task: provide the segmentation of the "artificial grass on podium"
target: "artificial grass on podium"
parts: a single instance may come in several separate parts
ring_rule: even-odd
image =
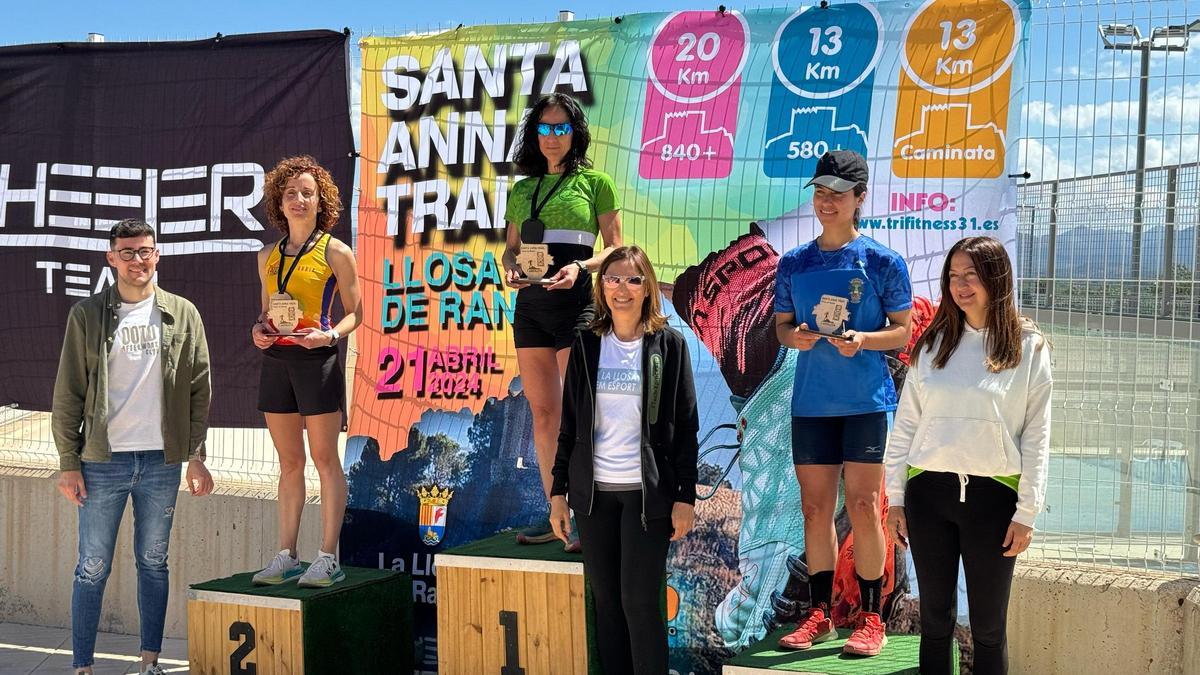
[[[515,531],[505,531],[487,538],[442,551],[441,554],[467,556],[578,563],[582,565],[583,557],[581,553],[569,553],[565,551],[563,543],[557,539],[548,543],[540,544],[517,544]]]
[[[342,568],[348,578],[327,588],[300,588],[294,580],[279,585],[255,586],[251,580],[256,571],[241,573],[192,585],[189,587],[196,590],[232,593],[256,596],[306,600],[340,593],[356,589],[364,585],[393,581],[409,575],[394,571],[346,566]],[[310,563],[301,562],[302,567],[306,570]],[[408,579],[401,579],[401,583],[405,583]]]
[[[840,628],[838,639],[818,644],[807,650],[793,651],[778,649],[778,640],[795,628],[790,625],[775,631],[727,662],[727,672],[748,673],[763,671],[810,673],[825,675],[917,675],[918,669],[919,635],[888,634],[888,643],[879,655],[872,657],[861,657],[842,654],[842,647],[852,631]],[[956,645],[954,651],[956,665],[958,652]],[[953,672],[958,673],[957,665]]]
[[[299,600],[301,604],[303,650],[305,671],[309,673],[412,672],[413,654],[412,627],[412,584],[410,575],[396,571],[343,566],[347,579],[325,588],[300,588],[295,581],[272,586],[256,586],[252,584],[253,571],[191,585],[192,590]]]

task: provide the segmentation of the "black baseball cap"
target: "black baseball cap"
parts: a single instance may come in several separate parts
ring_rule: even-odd
[[[869,179],[869,169],[865,158],[858,153],[850,150],[830,150],[820,157],[817,163],[814,176],[805,186],[820,185],[840,193],[849,191],[859,184],[866,185]]]

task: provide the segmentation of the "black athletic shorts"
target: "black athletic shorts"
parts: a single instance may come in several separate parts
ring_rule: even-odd
[[[345,390],[344,374],[338,359],[337,347],[324,347],[311,350],[290,346],[286,347],[273,347],[264,351],[260,379],[258,409],[265,413],[298,413],[305,416],[325,414],[344,410]]]
[[[513,330],[515,348],[551,348],[558,350],[569,348],[574,339],[575,331],[588,328],[595,315],[594,306],[591,302],[546,304],[538,303],[522,303],[519,299],[514,312]]]
[[[798,465],[838,465],[848,462],[882,464],[888,431],[890,412],[874,412],[865,414],[831,417],[792,417],[792,442],[793,464]]]

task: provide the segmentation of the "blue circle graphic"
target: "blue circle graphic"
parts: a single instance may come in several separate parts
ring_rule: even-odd
[[[774,57],[776,74],[784,85],[796,93],[813,98],[825,98],[840,95],[852,89],[863,80],[878,60],[881,28],[879,15],[871,8],[862,4],[841,4],[825,8],[807,8],[793,15],[782,25],[777,34]]]

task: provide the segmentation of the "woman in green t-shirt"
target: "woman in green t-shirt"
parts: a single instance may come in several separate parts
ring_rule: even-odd
[[[509,194],[505,216],[507,244],[502,258],[508,285],[518,290],[513,327],[517,359],[523,386],[533,417],[534,442],[544,493],[549,501],[551,471],[557,443],[561,410],[562,381],[575,331],[587,327],[593,317],[591,276],[611,250],[622,245],[620,205],[612,177],[592,169],[587,155],[590,139],[587,121],[578,102],[568,95],[555,93],[542,97],[527,114],[520,129],[513,161],[518,173],[527,177],[515,184]],[[556,538],[546,517],[517,535],[520,543],[544,543]],[[603,237],[604,249],[595,253],[596,237]]]

